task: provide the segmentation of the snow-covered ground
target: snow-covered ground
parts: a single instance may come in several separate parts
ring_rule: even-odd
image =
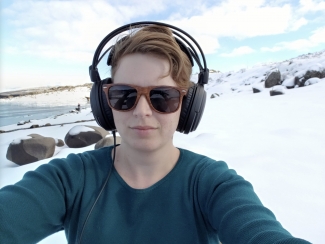
[[[285,95],[270,96],[269,92],[272,88],[268,89],[264,88],[261,93],[252,94],[252,86],[263,87],[261,81],[270,70],[279,69],[283,76],[283,80],[289,79],[311,68],[321,70],[325,68],[325,56],[323,51],[280,63],[256,66],[249,69],[226,73],[213,73],[207,86],[208,98],[203,118],[197,130],[189,135],[175,133],[174,142],[176,146],[188,149],[228,163],[229,167],[234,169],[252,183],[257,193],[266,207],[270,208],[285,228],[295,236],[306,239],[315,244],[323,244],[325,239],[325,139],[325,79],[315,79],[309,86],[292,89],[283,88]],[[9,145],[14,139],[27,136],[28,134],[35,133],[63,140],[66,134],[75,124],[60,124],[82,120],[89,120],[93,117],[90,109],[85,109],[77,114],[68,114],[31,122],[41,125],[48,123],[60,125],[56,126],[21,130],[0,134],[0,168],[1,172],[0,187],[13,183],[19,180],[26,171],[35,169],[41,164],[47,163],[50,159],[23,166],[18,166],[6,159],[6,152]],[[64,100],[70,98],[75,100],[82,96],[79,92],[71,91],[68,95],[63,97],[58,94],[20,98],[13,98],[11,102],[30,101],[36,98],[41,104],[43,98],[48,100],[57,99]],[[94,145],[85,148],[77,149],[71,149],[65,146],[57,150],[55,157],[65,157],[70,153],[77,153],[87,150],[92,150]],[[64,232],[60,232],[45,239],[41,243],[46,244],[66,242]],[[0,130],[11,130],[24,127],[28,128],[31,124],[21,126],[13,125],[0,127]],[[97,123],[93,121],[77,124],[92,125]],[[216,93],[215,98],[211,99],[210,95]]]

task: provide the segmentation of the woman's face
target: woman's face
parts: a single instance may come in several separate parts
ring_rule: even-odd
[[[126,112],[122,112],[113,110],[113,114],[116,127],[125,145],[134,149],[148,152],[160,149],[164,147],[169,147],[173,146],[172,139],[177,127],[181,109],[179,108],[176,112],[168,114],[160,114],[153,110],[152,110],[145,97],[142,95],[139,100],[137,105],[133,110]],[[170,75],[165,76],[169,70],[169,64],[167,60],[155,57],[156,56],[145,54],[131,54],[122,58],[120,61],[114,77],[114,84],[125,83],[144,87],[149,86],[158,86],[162,85],[169,86],[177,86],[175,82]]]

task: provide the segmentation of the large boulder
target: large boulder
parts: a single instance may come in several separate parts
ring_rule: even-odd
[[[275,71],[271,72],[268,76],[265,81],[265,88],[270,88],[280,84],[281,82],[281,75],[279,71]]]
[[[97,126],[81,125],[77,125],[70,129],[68,133],[66,135],[64,140],[67,146],[71,148],[79,148],[88,146],[93,144],[97,142],[103,138],[108,134],[108,132],[102,128]]]
[[[305,86],[306,81],[310,79],[311,78],[317,78],[321,79],[325,77],[325,70],[320,71],[314,70],[309,70],[301,77],[295,77],[295,85],[301,87]]]
[[[95,144],[95,149],[98,149],[104,147],[108,147],[114,145],[114,140],[113,136],[109,136],[107,137],[106,137],[102,139]],[[121,142],[121,137],[117,136],[116,137],[116,144],[120,144]]]
[[[62,140],[56,140],[50,137],[44,137],[40,135],[36,134],[31,134],[25,137],[18,138],[11,142],[7,150],[6,158],[11,161],[19,165],[23,165],[38,161],[44,159],[48,158],[53,156],[55,150],[55,146],[61,144]]]

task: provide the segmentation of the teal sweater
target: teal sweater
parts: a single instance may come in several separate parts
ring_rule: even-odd
[[[130,243],[153,244],[180,243],[218,243],[218,237],[223,244],[232,243],[236,244],[245,243],[280,243],[285,244],[310,242],[292,237],[277,221],[271,211],[264,207],[254,192],[250,183],[246,181],[233,170],[228,169],[226,164],[180,148],[180,156],[176,165],[170,173],[151,187],[144,189],[134,189],[128,186],[113,167],[108,183],[93,210],[85,227],[81,243]],[[69,243],[77,243],[85,220],[104,183],[112,163],[111,156],[112,147],[81,153],[71,154],[65,159],[55,159],[24,175],[23,179],[14,185],[3,187],[0,191],[0,243],[36,243],[47,236],[64,229]]]

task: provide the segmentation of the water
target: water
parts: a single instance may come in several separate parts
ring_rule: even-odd
[[[20,121],[26,121],[31,120],[48,118],[49,117],[66,113],[76,108],[76,106],[67,105],[63,106],[29,106],[16,104],[12,104],[8,103],[9,104],[0,104],[0,126],[4,126],[13,124],[17,124]],[[80,106],[83,108],[91,106],[89,104]]]

